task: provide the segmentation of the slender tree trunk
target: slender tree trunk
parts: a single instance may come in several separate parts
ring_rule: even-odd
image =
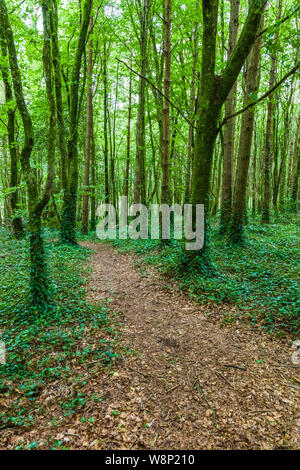
[[[8,105],[7,111],[8,123],[7,123],[9,151],[10,155],[10,188],[17,188],[18,184],[18,161],[15,134],[15,111]],[[10,205],[12,220],[12,226],[13,236],[17,239],[22,239],[24,236],[24,230],[21,218],[15,215],[18,208],[18,191],[17,189],[10,194]],[[9,71],[5,65],[4,60],[1,69],[5,92],[5,100],[7,104],[11,102],[13,98],[12,88],[11,87],[9,77]],[[5,42],[1,41],[2,56],[5,58],[7,55],[7,48]]]
[[[61,227],[61,242],[67,244],[76,244],[76,214],[77,202],[78,180],[78,150],[77,146],[78,136],[78,119],[80,112],[79,89],[81,62],[84,51],[91,12],[93,0],[85,0],[83,7],[82,19],[79,34],[75,56],[75,60],[72,72],[70,95],[70,126],[68,146],[68,166],[69,170],[67,187],[64,188],[64,203]]]
[[[67,187],[68,177],[68,156],[66,136],[66,128],[64,119],[62,94],[61,75],[61,70],[60,53],[58,43],[58,17],[56,0],[52,0],[52,8],[50,8],[51,40],[52,48],[53,52],[52,57],[54,72],[56,108],[58,139],[59,149],[61,157],[60,168],[60,175],[61,187],[62,189]]]
[[[279,208],[282,212],[285,206],[286,186],[287,165],[289,144],[290,136],[290,124],[291,126],[290,117],[291,108],[290,110],[290,104],[292,97],[292,89],[289,99],[288,105],[286,110],[284,110],[284,132],[283,139],[281,147],[281,162],[279,174],[279,179],[278,183],[279,187]]]
[[[93,106],[92,107],[92,114],[91,133],[92,131],[91,140],[91,213],[90,230],[95,232],[96,228],[96,161],[95,146],[94,129]]]
[[[129,176],[130,168],[130,150],[131,130],[131,126],[132,104],[132,73],[130,72],[129,92],[128,103],[128,110],[127,131],[127,138],[126,159],[126,164],[125,179],[125,183],[124,196],[128,197],[129,193]]]
[[[159,178],[158,173],[159,175],[159,171],[156,167],[156,148],[154,140],[151,115],[150,110],[150,108],[149,97],[147,93],[147,109],[149,125],[149,129],[150,139],[152,151],[152,158],[153,180],[153,186],[154,186],[151,194],[149,194],[149,203],[151,203],[155,195],[156,195],[156,199],[157,203],[160,201],[158,187]],[[159,168],[161,162],[159,160]]]
[[[151,20],[149,24],[149,29],[152,45],[156,76],[156,86],[159,91],[152,89],[156,106],[157,116],[157,120],[159,131],[159,141],[158,145],[160,160],[160,166],[163,159],[163,97],[161,93],[163,88],[164,57],[164,47],[162,47],[162,51],[160,53],[158,50],[156,41],[156,37],[153,30],[153,23]],[[160,175],[158,171],[157,176],[158,179],[155,182],[155,191],[159,202],[159,183]],[[149,116],[150,114],[148,109]]]
[[[254,148],[253,157],[252,178],[252,215],[254,216],[256,213],[257,204],[256,197],[257,185],[256,181],[257,165],[257,136],[255,122],[254,124]]]
[[[233,243],[242,243],[244,239],[243,236],[243,231],[246,203],[246,194],[248,174],[251,152],[252,141],[254,121],[255,116],[254,111],[250,109],[243,113],[240,135],[239,151],[238,156],[235,183],[231,225],[229,237]],[[243,103],[245,107],[249,102],[249,98],[252,94],[256,95],[259,85],[259,66],[261,46],[261,38],[258,38],[255,43],[250,53],[246,75],[245,91]]]
[[[171,0],[165,0],[165,38],[164,43],[165,49],[164,53],[165,57],[164,91],[163,120],[163,148],[162,171],[161,203],[165,204],[169,203],[169,156],[170,142],[170,107],[169,103],[170,91],[171,58]]]
[[[273,183],[273,206],[275,211],[277,211],[277,204],[279,189],[279,181],[280,173],[279,160],[278,137],[278,129],[279,121],[276,117],[278,114],[278,105],[274,106],[273,127],[273,136],[274,160]]]
[[[6,5],[4,0],[0,0],[0,14],[2,19],[0,26],[0,34],[2,41],[6,41],[9,54],[10,69],[12,78],[14,93],[18,109],[20,113],[24,130],[24,142],[20,158],[24,177],[27,185],[28,205],[28,209],[29,217],[28,226],[30,241],[30,258],[31,262],[30,277],[30,286],[31,304],[39,308],[44,308],[47,304],[49,299],[47,269],[47,265],[45,259],[43,240],[41,232],[41,222],[42,212],[48,203],[51,196],[52,187],[54,176],[56,128],[55,111],[55,102],[53,89],[51,65],[52,55],[50,42],[51,32],[48,0],[44,0],[42,4],[44,37],[43,58],[47,97],[49,105],[49,124],[48,155],[47,159],[48,167],[47,178],[45,188],[41,197],[39,197],[38,190],[38,185],[35,178],[35,173],[30,163],[30,158],[34,143],[34,135],[32,121],[24,98],[22,81],[17,58],[13,34],[9,21]]]
[[[220,232],[224,234],[229,227],[231,217],[232,197],[232,174],[233,170],[232,167],[234,159],[234,146],[235,118],[229,120],[225,127],[224,134],[224,158],[223,165],[222,188],[221,211]],[[229,59],[236,45],[239,25],[239,16],[240,0],[231,0],[231,7],[229,31],[228,59]],[[237,81],[236,81],[229,94],[225,104],[225,116],[235,113],[235,106],[237,86]]]
[[[7,152],[8,143],[7,142],[7,137],[8,136],[4,135],[1,140],[2,140],[3,163],[1,174],[1,176],[3,189],[8,190],[9,188],[8,182],[9,178],[9,174],[8,170],[9,166]],[[9,195],[5,195],[4,200],[4,223],[7,228],[10,228],[10,221],[12,214],[10,203]]]
[[[291,202],[292,202],[291,206],[294,213],[297,213],[298,205],[299,182],[300,174],[300,145],[299,141],[300,133],[300,113],[298,116],[296,135],[295,137],[294,152],[294,161],[296,162],[296,166],[293,180],[292,189]]]
[[[190,108],[189,119],[191,123],[189,126],[188,149],[187,162],[187,166],[185,186],[185,202],[188,203],[190,198],[191,176],[192,158],[192,154],[194,139],[195,106],[196,86],[196,71],[198,59],[198,35],[199,23],[197,19],[194,26],[193,41],[193,64],[191,85],[190,100]],[[196,7],[197,14],[199,10],[199,0],[197,0]]]
[[[268,102],[267,116],[266,137],[265,145],[264,168],[264,191],[263,206],[262,217],[261,222],[265,224],[270,223],[270,214],[271,192],[271,169],[272,145],[272,134],[273,112],[273,96],[270,96]],[[272,54],[270,74],[269,83],[269,88],[272,88],[275,84],[277,57],[276,49],[275,48]],[[282,0],[279,0],[279,3],[277,19],[280,20],[281,16],[282,6]],[[278,31],[276,31],[275,36],[274,42],[276,47],[279,37]]]
[[[221,155],[219,155],[216,151],[215,160],[215,169],[216,181],[214,193],[214,200],[213,204],[211,208],[211,215],[214,216],[218,213],[217,212],[219,201],[220,196],[221,178],[221,168],[223,156],[221,151]]]
[[[117,172],[115,168],[116,164],[116,116],[118,96],[119,82],[119,63],[117,69],[116,83],[115,92],[114,105],[113,120],[113,124],[111,125],[110,113],[108,112],[109,135],[110,143],[110,186],[111,202],[114,206],[116,203],[116,196],[117,198],[116,189],[116,178],[115,176]]]
[[[103,71],[103,75],[104,97],[104,124],[103,122],[104,128],[104,153],[105,175],[105,203],[109,203],[110,198],[109,183],[109,179],[108,156],[108,100],[107,77],[107,63],[108,57],[106,39],[104,41]]]
[[[93,41],[91,37],[89,41],[88,58],[88,68],[87,72],[88,76],[87,83],[87,93],[86,116],[86,129],[85,152],[85,157],[84,178],[82,214],[82,225],[81,230],[83,234],[88,234],[88,230],[89,226],[88,221],[89,217],[89,213],[90,169],[91,152],[93,137],[93,96],[92,92],[93,76]],[[93,24],[93,18],[91,15],[90,22],[90,33],[91,35]]]
[[[146,201],[146,186],[145,165],[146,153],[145,130],[145,114],[146,82],[141,76],[139,79],[139,99],[137,120],[136,127],[136,168],[135,179],[134,202],[137,203],[141,202],[143,205]],[[141,55],[140,62],[140,74],[145,77],[147,70],[147,51],[149,24],[150,0],[144,0],[143,5],[143,10],[141,13],[141,23],[140,46]]]

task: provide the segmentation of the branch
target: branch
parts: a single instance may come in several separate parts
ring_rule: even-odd
[[[255,101],[247,105],[247,106],[231,115],[225,117],[219,127],[217,131],[218,132],[219,132],[229,119],[233,118],[243,113],[252,107],[256,105],[270,95],[292,75],[299,69],[300,63],[298,63],[294,68],[289,71],[286,75],[270,89],[263,95]]]
[[[160,90],[146,77],[137,72],[133,69],[130,66],[120,59],[117,58],[117,61],[121,63],[127,67],[131,72],[140,77],[150,84],[171,106],[178,111],[178,112],[190,126],[196,129],[196,128],[193,124],[184,114],[175,104],[171,102],[171,100],[166,97],[161,90]]]
[[[300,8],[300,6],[296,7],[291,13],[279,21],[261,31],[259,34],[257,34],[256,38],[258,38],[270,30],[271,30],[276,27],[279,26],[288,20],[293,17],[293,16]]]
[[[3,125],[7,128],[8,128],[8,126],[2,118],[0,118],[0,123],[1,121]]]
[[[104,0],[102,0],[100,6],[98,6],[94,21],[91,28],[88,33],[87,36],[85,44],[87,45],[89,40],[90,35],[92,34],[95,26],[96,25],[100,10],[102,7]]]
[[[12,10],[8,12],[9,15],[13,13],[24,3],[25,3],[26,0],[22,0],[19,4],[15,6]]]

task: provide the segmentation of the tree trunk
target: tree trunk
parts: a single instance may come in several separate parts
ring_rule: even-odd
[[[70,95],[70,126],[68,146],[68,166],[69,170],[67,186],[64,189],[64,203],[61,227],[61,242],[65,244],[77,244],[76,239],[76,212],[77,202],[78,180],[78,150],[77,146],[78,136],[78,118],[80,111],[79,93],[80,73],[82,56],[85,48],[86,39],[91,13],[92,4],[93,0],[86,0],[84,4],[81,24],[75,57],[75,61],[72,72]]]
[[[145,130],[145,104],[146,82],[140,75],[139,82],[139,99],[137,120],[136,127],[136,166],[135,181],[134,202],[145,204],[146,200],[146,186],[145,165],[146,153]],[[148,36],[149,24],[150,0],[144,0],[143,5],[143,10],[141,13],[141,19],[140,50],[141,54],[140,63],[140,74],[145,77],[147,70],[147,54]]]
[[[162,171],[161,203],[165,204],[169,204],[169,159],[170,137],[170,107],[169,103],[170,91],[171,57],[171,0],[165,0],[164,14],[165,34],[164,44],[165,48],[164,55],[165,53],[165,63],[164,86],[163,122],[163,148]]]
[[[81,230],[83,234],[88,234],[88,230],[89,226],[88,221],[89,217],[89,213],[90,169],[91,152],[93,137],[93,96],[92,92],[93,74],[93,41],[91,37],[89,41],[88,58],[88,68],[87,72],[88,76],[87,83],[87,93],[86,116],[86,128],[85,151],[84,183],[83,191],[84,191],[83,197],[82,214],[82,225]],[[91,15],[90,22],[90,33],[91,35],[93,24],[93,18]]]
[[[256,195],[257,190],[256,186],[257,186],[256,182],[257,164],[257,136],[255,122],[254,124],[254,146],[253,157],[252,178],[252,215],[254,216],[256,213],[257,206]]]
[[[34,137],[32,121],[24,98],[22,81],[18,64],[13,34],[9,21],[6,5],[4,0],[0,0],[0,12],[2,20],[0,27],[0,33],[2,40],[6,41],[9,54],[9,59],[13,85],[14,93],[18,109],[20,113],[24,130],[24,142],[21,154],[21,162],[23,174],[27,185],[29,220],[28,226],[30,237],[30,258],[31,262],[30,275],[30,288],[31,304],[39,309],[45,307],[49,300],[47,269],[43,244],[43,240],[41,234],[41,217],[43,211],[50,199],[54,174],[56,129],[55,110],[55,102],[53,88],[51,67],[52,53],[50,43],[51,31],[48,0],[44,0],[42,4],[44,37],[43,58],[47,97],[49,105],[49,126],[48,155],[47,159],[48,167],[47,179],[44,191],[41,197],[39,197],[38,190],[38,184],[35,178],[35,173],[30,163],[30,158],[34,143]]]
[[[299,180],[300,174],[300,147],[299,143],[300,129],[300,113],[298,116],[296,135],[295,137],[294,154],[294,160],[296,163],[295,173],[294,175],[292,187],[291,203],[292,211],[297,214],[298,204]]]
[[[15,111],[8,106],[7,111],[8,123],[7,121],[8,141],[10,156],[10,187],[13,188],[17,188],[18,184],[18,163],[17,150],[15,136]],[[10,205],[12,220],[12,226],[13,236],[17,239],[22,239],[24,236],[24,230],[21,218],[16,216],[15,214],[18,207],[18,191],[15,189],[10,196]],[[5,92],[5,100],[7,105],[13,99],[13,95],[9,77],[9,73],[4,60],[1,69]],[[2,56],[5,58],[7,55],[7,48],[5,42],[1,41]]]
[[[97,168],[96,164],[95,145],[94,128],[93,107],[92,108],[92,120],[91,129],[92,133],[91,138],[91,213],[90,230],[95,232],[96,228],[96,168]]]
[[[52,58],[54,71],[56,106],[58,141],[61,158],[60,171],[60,178],[61,188],[63,189],[67,187],[68,175],[68,155],[66,137],[66,128],[64,119],[61,78],[61,70],[60,53],[58,43],[58,17],[56,0],[52,0],[53,8],[50,8],[51,33],[52,54]]]
[[[271,171],[272,143],[272,133],[273,111],[273,96],[270,96],[268,102],[267,116],[266,135],[265,147],[264,170],[264,191],[263,204],[262,217],[261,222],[265,224],[270,223],[270,214],[271,192]],[[273,87],[275,83],[276,70],[277,60],[277,54],[275,49],[272,54],[271,67],[270,72],[269,85],[269,89]],[[282,6],[282,0],[279,1],[277,20],[280,20],[281,16]],[[276,48],[276,46],[278,41],[279,35],[277,30],[275,34],[274,44]]]
[[[223,164],[222,187],[221,212],[220,229],[220,233],[225,233],[228,229],[231,217],[232,199],[232,167],[234,159],[234,142],[235,120],[234,118],[229,120],[225,127],[224,136],[224,157]],[[227,58],[229,59],[236,45],[239,25],[239,16],[240,0],[231,0],[231,8],[229,30],[229,37],[228,54]],[[236,81],[229,94],[225,104],[225,116],[235,113],[235,106],[237,86],[237,81]]]
[[[251,4],[243,29],[236,46],[226,65],[222,76],[215,76],[216,42],[218,14],[218,0],[202,0],[203,21],[202,62],[200,93],[200,102],[197,113],[197,129],[195,143],[195,150],[193,166],[191,201],[194,209],[197,204],[204,204],[206,227],[210,195],[210,181],[214,147],[218,129],[217,124],[221,108],[234,84],[255,40],[266,0],[254,0]],[[206,262],[207,258],[208,237],[206,232],[204,244],[199,261],[199,268],[207,272]],[[198,251],[186,253],[194,266],[195,257],[200,255]],[[204,266],[200,266],[204,260]]]
[[[233,243],[242,243],[244,239],[243,234],[244,219],[246,206],[246,194],[248,174],[250,160],[254,121],[255,114],[253,110],[249,109],[243,113],[240,135],[239,150],[237,163],[233,203],[232,214],[232,218],[229,235],[230,239]],[[259,86],[259,66],[261,46],[261,36],[256,41],[250,53],[246,75],[245,91],[243,105],[246,106],[249,102],[249,98],[251,101],[251,96],[256,94]]]
[[[127,131],[127,138],[126,159],[126,166],[125,179],[125,183],[124,196],[128,197],[129,193],[129,183],[130,161],[130,148],[131,130],[131,126],[132,104],[132,73],[130,72],[129,92],[128,103],[128,110]]]
[[[194,132],[195,110],[196,81],[196,70],[198,59],[198,35],[199,23],[197,19],[194,26],[193,43],[193,64],[191,85],[190,100],[190,108],[189,119],[191,124],[189,126],[188,149],[187,162],[187,166],[185,186],[185,203],[188,203],[190,198],[191,176],[192,158],[192,154],[194,139]],[[196,7],[197,14],[199,10],[199,0],[197,0]]]
[[[107,63],[108,57],[106,39],[104,41],[103,71],[103,75],[104,97],[104,120],[103,124],[104,128],[104,154],[105,176],[105,203],[109,203],[110,198],[109,183],[109,179],[108,156],[108,101],[107,78]]]
[[[283,139],[281,147],[281,162],[279,174],[279,179],[278,183],[279,189],[279,210],[283,211],[285,206],[286,188],[286,182],[288,154],[290,135],[290,124],[291,126],[290,117],[290,111],[291,113],[290,104],[291,103],[293,88],[291,91],[289,98],[287,107],[284,111],[284,132]]]

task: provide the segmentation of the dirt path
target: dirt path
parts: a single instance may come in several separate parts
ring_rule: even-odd
[[[139,265],[140,259],[127,254],[120,254],[106,244],[84,243],[95,251],[92,257],[93,272],[88,287],[89,298],[96,302],[110,299],[111,311],[120,312],[122,324],[121,342],[133,353],[126,354],[109,381],[95,382],[95,389],[102,391],[105,397],[96,422],[86,435],[89,442],[94,439],[94,447],[137,449],[142,448],[173,449],[251,449],[300,448],[299,368],[291,367],[291,348],[285,341],[271,338],[248,327],[236,324],[223,328],[206,316],[218,319],[227,307],[204,307],[194,303],[173,287],[167,286],[151,268]]]

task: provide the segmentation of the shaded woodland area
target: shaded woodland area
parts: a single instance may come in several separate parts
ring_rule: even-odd
[[[43,435],[43,444],[36,438],[34,429],[47,429],[40,415],[47,400],[42,391],[61,381],[78,390],[69,402],[60,403],[62,415],[71,420],[88,405],[83,392],[86,383],[76,386],[85,364],[101,363],[102,371],[91,372],[92,383],[98,373],[109,374],[126,354],[133,360],[130,334],[122,347],[122,319],[115,319],[120,312],[133,321],[132,303],[138,294],[134,283],[139,282],[126,259],[134,255],[143,287],[153,301],[146,304],[143,323],[152,318],[156,292],[144,280],[153,269],[161,277],[159,288],[171,291],[162,295],[162,306],[173,297],[180,306],[178,318],[185,309],[177,291],[186,296],[187,309],[199,308],[199,323],[191,317],[196,332],[204,316],[212,322],[215,338],[222,338],[222,330],[249,331],[249,350],[260,337],[265,349],[278,355],[278,362],[287,361],[291,341],[298,340],[300,327],[299,246],[300,116],[299,40],[300,10],[297,0],[0,0],[0,338],[6,346],[6,363],[0,366],[0,392],[7,400],[3,413],[0,407],[0,430],[4,430],[1,448],[69,448],[68,441]],[[117,207],[121,196],[127,196],[129,204],[205,205],[205,236],[202,250],[187,251],[183,240],[118,240],[106,244],[96,239],[97,207],[105,202]],[[239,448],[293,448],[299,448],[299,436],[292,425],[288,439],[279,427],[275,438],[271,433],[263,440],[243,436],[239,439],[207,437],[203,448]],[[180,432],[170,443],[157,429],[145,447],[200,448],[193,439],[182,441]],[[217,432],[217,411],[203,391],[210,412],[202,410]],[[109,434],[96,448],[123,448]],[[295,395],[299,389],[295,370],[286,370]],[[119,277],[125,305],[117,302]],[[178,335],[180,324],[171,323],[169,334]],[[188,358],[182,356],[181,368],[188,370]],[[167,312],[162,308],[161,321],[168,325]],[[292,407],[285,416],[291,424],[294,415]],[[95,423],[83,414],[84,427]],[[246,371],[246,358],[235,368]],[[95,279],[94,287],[85,284],[90,275]],[[122,283],[127,276],[134,281],[125,288]],[[225,374],[225,382],[233,387],[232,377]],[[255,384],[259,379],[255,371],[249,380]],[[60,413],[51,411],[51,419],[59,420]],[[26,406],[15,391],[22,389]],[[137,436],[131,448],[141,448]],[[169,348],[176,348],[176,341],[169,338]],[[73,448],[88,447],[77,440]],[[119,410],[111,408],[111,415],[117,418]],[[142,428],[152,427],[144,417]],[[129,271],[118,269],[123,261]],[[247,355],[247,346],[241,341],[241,348]],[[166,391],[177,389],[173,381]],[[262,362],[258,351],[255,366]],[[136,330],[148,334],[141,324]],[[199,391],[193,381],[187,385]],[[137,347],[147,347],[137,339]],[[266,368],[265,384],[270,379]]]

